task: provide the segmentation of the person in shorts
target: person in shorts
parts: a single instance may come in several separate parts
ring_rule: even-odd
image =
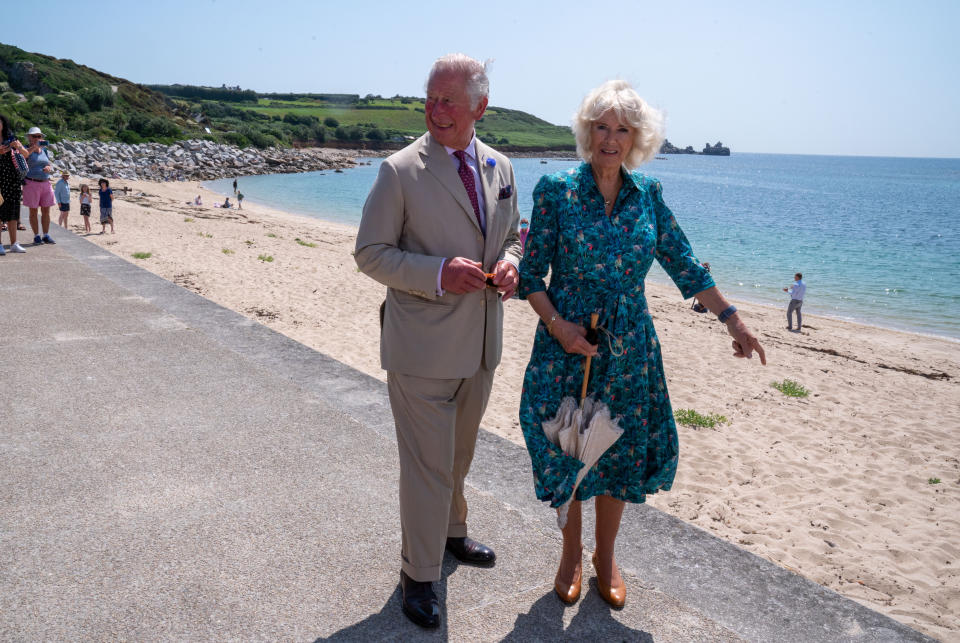
[[[54,188],[54,194],[60,214],[59,213],[58,225],[65,229],[67,228],[70,205],[70,199],[69,172],[61,171],[61,178],[56,184]]]
[[[100,224],[102,225],[101,235],[105,233],[106,225],[109,224],[111,229],[111,234],[115,233],[114,225],[114,221],[112,213],[112,207],[113,191],[109,187],[109,181],[102,177],[99,181]]]
[[[28,130],[28,135],[30,146],[26,148],[25,153],[28,170],[23,189],[23,205],[29,209],[30,224],[35,236],[34,246],[42,243],[52,244],[56,242],[49,236],[50,218],[50,208],[55,204],[55,197],[49,181],[49,175],[55,171],[47,149],[47,144],[39,127],[33,127]],[[38,223],[38,209],[41,215]]]
[[[80,214],[83,218],[85,233],[91,233],[90,217],[91,211],[92,197],[89,186],[81,183],[80,188],[79,202],[80,200]]]

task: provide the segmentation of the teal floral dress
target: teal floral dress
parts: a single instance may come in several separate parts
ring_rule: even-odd
[[[591,313],[599,312],[599,325],[610,333],[600,333],[599,356],[592,359],[588,393],[607,404],[625,432],[590,470],[576,492],[578,501],[602,494],[633,503],[644,502],[646,494],[671,488],[678,462],[678,437],[664,377],[660,348],[644,294],[644,278],[656,258],[686,298],[715,285],[712,278],[696,257],[669,208],[663,202],[660,182],[638,172],[626,173],[610,217],[605,214],[603,200],[588,163],[571,170],[542,177],[535,189],[531,224],[520,269],[520,298],[544,290],[563,318],[588,327]],[[570,498],[581,462],[547,440],[540,423],[554,417],[564,396],[578,397],[583,378],[584,356],[566,353],[541,322],[537,327],[533,350],[525,375],[520,408],[520,423],[531,459],[537,497],[556,508]],[[549,270],[549,287],[544,283]]]

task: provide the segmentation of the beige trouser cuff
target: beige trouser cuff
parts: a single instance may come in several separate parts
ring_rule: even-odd
[[[461,538],[467,536],[467,528],[466,524],[461,524],[457,525],[449,525],[447,529],[447,538]]]
[[[401,562],[401,568],[407,576],[416,581],[421,582],[435,582],[440,580],[441,576],[441,565],[437,565],[426,567],[416,567],[407,561],[402,559]]]

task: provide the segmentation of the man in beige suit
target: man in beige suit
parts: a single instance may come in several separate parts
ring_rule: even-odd
[[[485,112],[489,87],[484,64],[458,53],[437,59],[428,77],[425,114],[428,133],[384,161],[366,202],[356,242],[355,259],[360,270],[389,288],[381,313],[381,365],[388,373],[388,387],[396,428],[400,461],[401,579],[403,612],[424,628],[440,625],[439,605],[431,583],[439,579],[444,549],[465,563],[493,565],[494,551],[467,536],[464,480],[472,460],[479,424],[485,409],[501,353],[502,299],[512,297],[518,282],[517,266],[522,256],[517,228],[519,219],[514,174],[508,159],[476,139],[473,125]]]

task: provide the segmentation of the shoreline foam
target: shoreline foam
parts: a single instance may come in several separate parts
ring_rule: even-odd
[[[960,448],[955,432],[960,423],[960,346],[948,340],[871,327],[815,315],[804,315],[810,327],[799,335],[783,330],[783,310],[736,300],[744,317],[767,349],[769,366],[731,358],[730,340],[714,318],[693,313],[674,288],[649,283],[648,299],[660,337],[673,407],[726,415],[728,422],[711,429],[680,426],[681,462],[673,490],[650,497],[650,504],[812,580],[938,638],[958,638],[960,629]],[[193,182],[166,184],[117,180],[115,188],[130,184],[132,195],[116,197],[117,235],[90,235],[91,242],[380,380],[377,308],[386,290],[355,270],[351,255],[356,227],[288,213],[244,201],[244,211],[185,205],[199,192],[211,204],[218,196]],[[506,302],[503,355],[483,427],[522,445],[516,408],[537,319],[525,302]],[[797,379],[812,392],[808,398],[787,398],[769,386],[771,381]],[[939,381],[921,375],[942,372],[952,379]],[[130,258],[137,251],[154,253],[148,260]],[[71,228],[76,231],[80,219],[71,212]]]

